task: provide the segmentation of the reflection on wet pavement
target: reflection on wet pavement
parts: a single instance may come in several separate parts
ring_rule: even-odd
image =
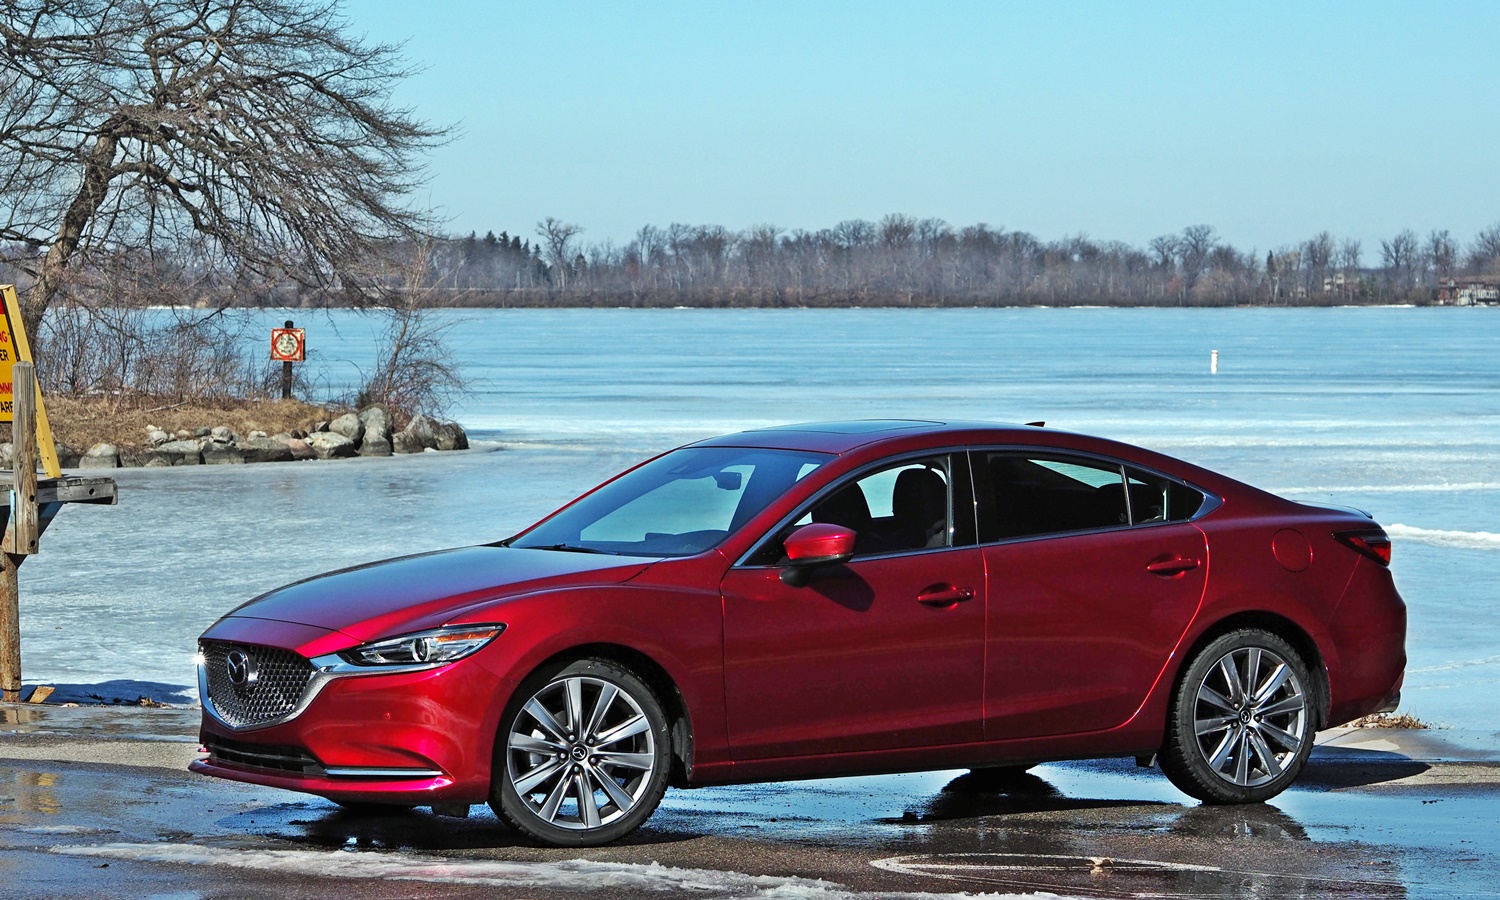
[[[542,898],[572,896],[594,875],[636,888],[599,888],[599,897],[686,889],[701,897],[759,897],[794,890],[832,899],[895,891],[936,897],[978,892],[1051,892],[1066,896],[1177,897],[1484,896],[1500,875],[1500,843],[1492,827],[1496,766],[1473,768],[1376,758],[1314,762],[1306,781],[1270,805],[1219,807],[1188,805],[1158,773],[1136,769],[1129,761],[1047,764],[997,784],[972,775],[948,772],[671,791],[655,817],[626,843],[592,850],[556,850],[528,845],[481,806],[465,819],[438,816],[425,809],[361,815],[321,800],[260,788],[204,780],[183,773],[69,764],[0,766],[0,871],[15,864],[7,850],[46,860],[56,879],[17,896],[66,896],[80,891],[104,858],[115,877],[147,885],[170,873],[201,897],[243,896],[255,878],[275,879],[288,896],[325,896],[340,889],[336,880],[358,878],[362,895],[407,896],[386,881],[443,883],[446,897],[465,884],[487,896]]]

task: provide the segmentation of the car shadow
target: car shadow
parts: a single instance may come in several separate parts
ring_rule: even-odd
[[[1293,787],[1328,790],[1382,784],[1422,774],[1431,769],[1431,765],[1396,752],[1358,749],[1320,748],[1318,753],[1311,758]]]
[[[894,825],[951,821],[1024,813],[1160,806],[1170,808],[1173,804],[1132,799],[1105,799],[1068,797],[1040,776],[1030,773],[1019,773],[1005,779],[1003,784],[998,784],[981,773],[971,772],[953,779],[923,805],[907,809],[900,817],[876,818],[875,822]]]

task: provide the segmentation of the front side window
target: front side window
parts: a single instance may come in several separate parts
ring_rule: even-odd
[[[647,556],[685,556],[714,547],[801,479],[831,458],[825,454],[767,449],[709,447],[679,449],[636,469],[564,509],[508,544],[518,548],[551,549]]]
[[[775,565],[781,556],[781,542],[797,527],[815,522],[844,526],[856,532],[855,557],[943,548],[954,545],[953,475],[948,455],[907,460],[863,475],[834,487],[789,525],[752,560],[752,564]]]

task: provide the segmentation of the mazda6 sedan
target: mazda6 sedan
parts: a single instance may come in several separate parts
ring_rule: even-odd
[[[1119,756],[1157,764],[1179,789],[1207,803],[1261,802],[1288,787],[1306,763],[1317,730],[1395,706],[1404,674],[1405,608],[1389,574],[1390,540],[1368,514],[1289,501],[1168,456],[1120,443],[1041,427],[911,421],[866,421],[773,427],[696,442],[639,464],[508,540],[372,563],[290,584],[240,606],[203,633],[199,649],[204,774],[324,796],[344,806],[424,806],[459,815],[480,802],[534,841],[563,846],[599,845],[630,833],[651,815],[668,788],[828,776],[966,768],[994,787],[1042,760]]]

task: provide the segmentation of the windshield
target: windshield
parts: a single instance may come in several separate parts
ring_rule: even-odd
[[[686,556],[710,549],[757,514],[799,480],[833,457],[827,454],[769,449],[713,447],[679,449],[636,469],[564,509],[508,544],[515,547],[652,556]]]

